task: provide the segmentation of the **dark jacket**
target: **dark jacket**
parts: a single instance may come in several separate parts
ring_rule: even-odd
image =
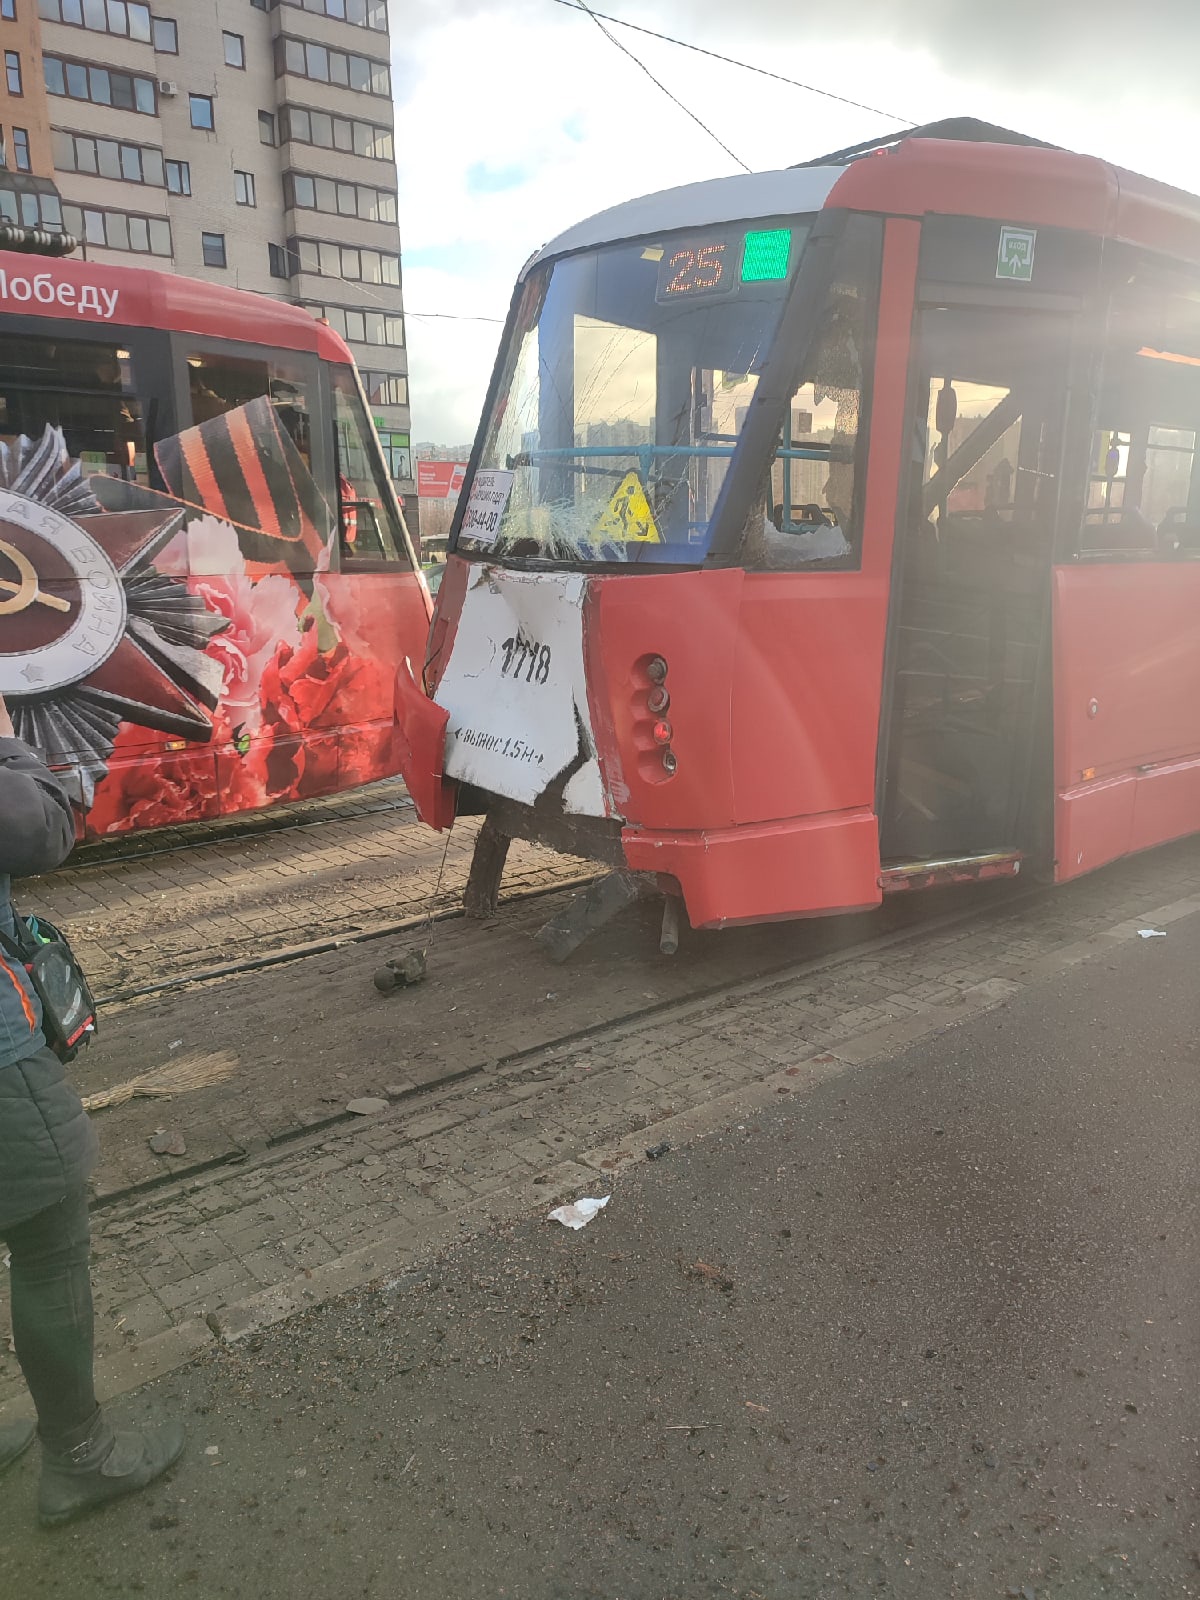
[[[10,877],[34,875],[58,867],[73,847],[75,832],[70,803],[59,784],[31,748],[16,738],[0,738],[0,932],[12,939],[15,931],[10,896]],[[40,1031],[40,1008],[21,964],[0,947],[0,1070],[26,1057],[45,1044]]]
[[[93,1130],[55,1055],[46,1047],[40,1030],[40,1009],[20,962],[0,950],[0,1231],[57,1203],[70,1190],[83,1186],[95,1160],[96,1142]],[[16,738],[0,738],[0,929],[11,935],[10,875],[24,876],[53,869],[65,859],[75,839],[70,803],[56,780],[30,748]]]

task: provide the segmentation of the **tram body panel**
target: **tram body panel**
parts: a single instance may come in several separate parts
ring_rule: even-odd
[[[1194,831],[1200,818],[1200,634],[1194,621],[1200,608],[1200,568],[1191,563],[1143,563],[1059,567],[1054,570],[1056,877],[1062,882],[1127,854]]]
[[[790,574],[750,575],[744,585],[735,664],[731,680],[732,716],[731,762],[739,824],[873,807],[882,662],[887,613],[886,587],[858,572],[807,577]]]
[[[587,623],[588,688],[601,763],[614,811],[630,828],[675,829],[683,816],[695,830],[729,828],[738,822],[731,771],[731,693],[738,642],[739,603],[744,590],[744,573],[736,570],[592,578]],[[671,703],[661,715],[650,710],[648,665],[657,658],[667,664],[665,687]],[[669,778],[654,733],[655,723],[668,721],[678,768]]]

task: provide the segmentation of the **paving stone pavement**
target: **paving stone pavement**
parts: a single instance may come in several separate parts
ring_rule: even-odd
[[[60,871],[18,885],[18,904],[45,915],[67,932],[100,998],[182,974],[330,937],[352,934],[460,903],[480,818],[462,818],[447,837],[420,825],[399,786],[389,783],[355,797],[289,808],[286,817],[269,816],[252,832],[253,818],[172,830],[159,847],[156,834],[129,845],[145,853],[106,859],[90,847]],[[503,884],[506,897],[546,888],[595,869],[519,840],[512,848]]]
[[[178,1364],[217,1339],[236,1340],[303,1307],[380,1277],[391,1277],[465,1231],[523,1215],[581,1193],[603,1193],[622,1169],[662,1141],[678,1145],[773,1101],[988,1010],[1139,933],[1200,913],[1200,842],[1189,841],[1005,908],[893,933],[794,970],[678,1002],[647,1019],[615,1024],[572,1044],[556,1045],[442,1091],[402,1099],[388,1110],[237,1167],[96,1212],[94,1248],[101,1392],[119,1394]],[[0,1353],[0,1413],[22,1391],[14,1358]],[[1157,941],[1144,942],[1148,961]]]

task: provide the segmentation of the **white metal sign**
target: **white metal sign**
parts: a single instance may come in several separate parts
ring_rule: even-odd
[[[586,580],[581,574],[512,572],[488,566],[472,567],[449,663],[433,698],[450,713],[446,736],[445,773],[498,795],[531,805],[555,781],[564,782],[563,809],[576,814],[606,816],[606,807],[587,703],[583,649],[583,608]]]

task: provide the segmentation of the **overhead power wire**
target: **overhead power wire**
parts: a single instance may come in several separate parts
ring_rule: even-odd
[[[739,166],[748,174],[752,170],[707,124],[675,95],[656,77],[639,57],[616,38],[604,24],[605,20],[620,21],[614,18],[601,19],[601,15],[591,10],[584,0],[558,0],[563,4],[591,18],[610,43],[636,64],[639,68],[661,92],[681,110]]]
[[[883,117],[909,127],[918,126],[913,120],[792,78],[693,43],[608,14],[596,12],[579,0],[553,0],[566,8],[584,12],[600,25],[602,20],[747,71],[835,101],[839,103]]]

